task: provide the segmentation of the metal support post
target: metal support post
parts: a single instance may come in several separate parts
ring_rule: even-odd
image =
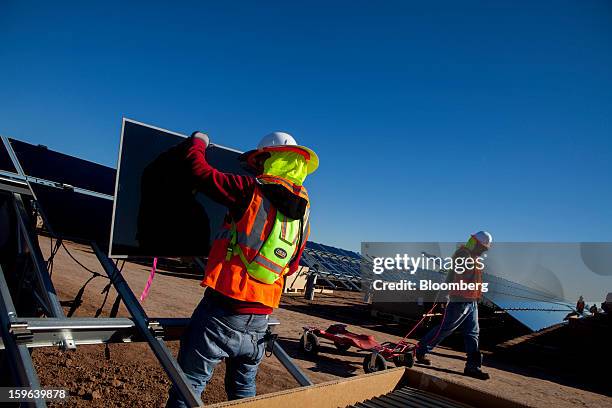
[[[19,230],[21,231],[21,236],[26,245],[32,261],[36,279],[41,287],[41,294],[46,307],[45,309],[51,313],[49,317],[60,318],[66,318],[48,273],[44,259],[37,241],[36,236],[32,236],[31,231],[27,222],[29,218],[22,199],[19,194],[13,193],[14,200],[13,201]],[[75,348],[74,342],[70,337],[69,332],[65,332],[61,347],[66,350]]]
[[[19,341],[25,336],[27,336],[27,331],[20,330],[21,328],[18,321],[16,312],[1,265],[0,265],[0,333],[3,341],[5,361],[9,363],[12,376],[15,382],[15,387],[30,387],[36,389],[40,389],[40,383],[37,375],[27,346]],[[28,405],[38,407],[47,407],[46,403],[42,398],[28,404]]]
[[[156,322],[149,321],[146,313],[138,301],[136,297],[114,263],[103,253],[96,243],[92,243],[92,248],[97,257],[111,281],[115,289],[121,298],[133,319],[139,333],[147,342],[158,359],[163,368],[178,391],[189,406],[196,407],[202,405],[201,400],[189,383],[187,378],[167,347],[162,339],[154,335],[151,324]]]

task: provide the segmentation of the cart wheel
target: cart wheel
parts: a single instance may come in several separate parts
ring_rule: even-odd
[[[410,351],[405,354],[405,366],[409,368],[413,367],[414,363],[414,354]]]
[[[365,373],[370,373],[385,370],[386,368],[386,362],[383,356],[376,352],[369,353],[364,359],[363,366]]]
[[[396,367],[406,367],[411,368],[414,364],[414,358],[413,353],[410,351],[403,354],[400,354],[393,357],[393,361]]]
[[[318,353],[320,347],[319,342],[317,336],[310,332],[305,332],[300,339],[300,348],[304,353],[314,355]]]
[[[335,347],[341,352],[345,352],[349,350],[351,347],[351,345],[349,344],[334,342]]]

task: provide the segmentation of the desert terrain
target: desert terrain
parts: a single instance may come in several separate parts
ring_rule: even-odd
[[[68,401],[53,403],[52,406],[139,407],[164,407],[170,382],[146,343],[110,344],[106,353],[103,345],[80,346],[74,351],[64,352],[50,347],[33,350],[33,358],[43,387],[66,387],[72,396]],[[285,295],[280,307],[273,315],[281,322],[277,330],[280,343],[294,360],[315,383],[363,374],[362,361],[366,353],[352,349],[345,353],[339,353],[332,344],[323,340],[320,354],[315,358],[305,357],[297,345],[304,326],[312,325],[324,328],[335,322],[347,323],[352,331],[374,335],[378,341],[397,340],[410,328],[375,320],[369,314],[367,305],[362,302],[360,293],[336,292],[332,294],[318,294],[312,302],[298,295]],[[485,348],[485,368],[491,375],[491,380],[485,382],[462,376],[464,356],[456,338],[450,338],[432,357],[433,365],[429,367],[414,366],[413,370],[422,370],[442,378],[449,378],[474,388],[486,390],[527,405],[541,407],[597,407],[612,406],[611,390],[592,392],[591,387],[574,384],[566,378],[542,370],[538,367],[495,360]],[[198,280],[188,275],[180,277],[162,270],[156,276],[148,297],[142,305],[150,317],[189,317],[204,292]],[[64,249],[60,249],[54,260],[52,279],[59,297],[67,313],[75,296],[91,275],[69,257]],[[257,378],[258,395],[299,386],[274,356],[263,359]],[[105,277],[96,277],[89,282],[84,291],[82,304],[74,311],[74,316],[92,317],[101,306],[105,296],[102,292],[108,281]],[[224,367],[220,364],[202,396],[205,405],[226,400],[223,384]],[[150,272],[146,266],[127,262],[122,273],[138,297]],[[86,267],[105,275],[89,247],[67,242],[68,249]],[[117,293],[111,288],[100,317],[108,316]],[[50,240],[41,236],[40,244],[45,256],[49,256]],[[179,341],[168,341],[168,347],[176,354]],[[117,315],[128,317],[127,311],[122,304]]]

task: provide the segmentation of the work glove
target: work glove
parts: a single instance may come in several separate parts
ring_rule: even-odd
[[[207,134],[200,131],[196,131],[192,133],[191,137],[195,139],[198,139],[204,142],[207,148],[209,146],[210,142],[209,136]]]

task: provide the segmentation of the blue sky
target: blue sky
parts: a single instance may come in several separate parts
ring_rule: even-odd
[[[244,150],[252,148],[265,133],[283,129],[319,153],[322,166],[307,182],[313,202],[313,240],[356,250],[361,241],[453,241],[483,227],[491,231],[497,241],[612,241],[612,6],[606,1],[561,2],[381,2],[333,1],[292,4],[288,2],[133,3],[121,2],[30,3],[3,0],[0,9],[0,133],[115,167],[122,115],[186,134],[198,128],[207,131],[215,142]]]

